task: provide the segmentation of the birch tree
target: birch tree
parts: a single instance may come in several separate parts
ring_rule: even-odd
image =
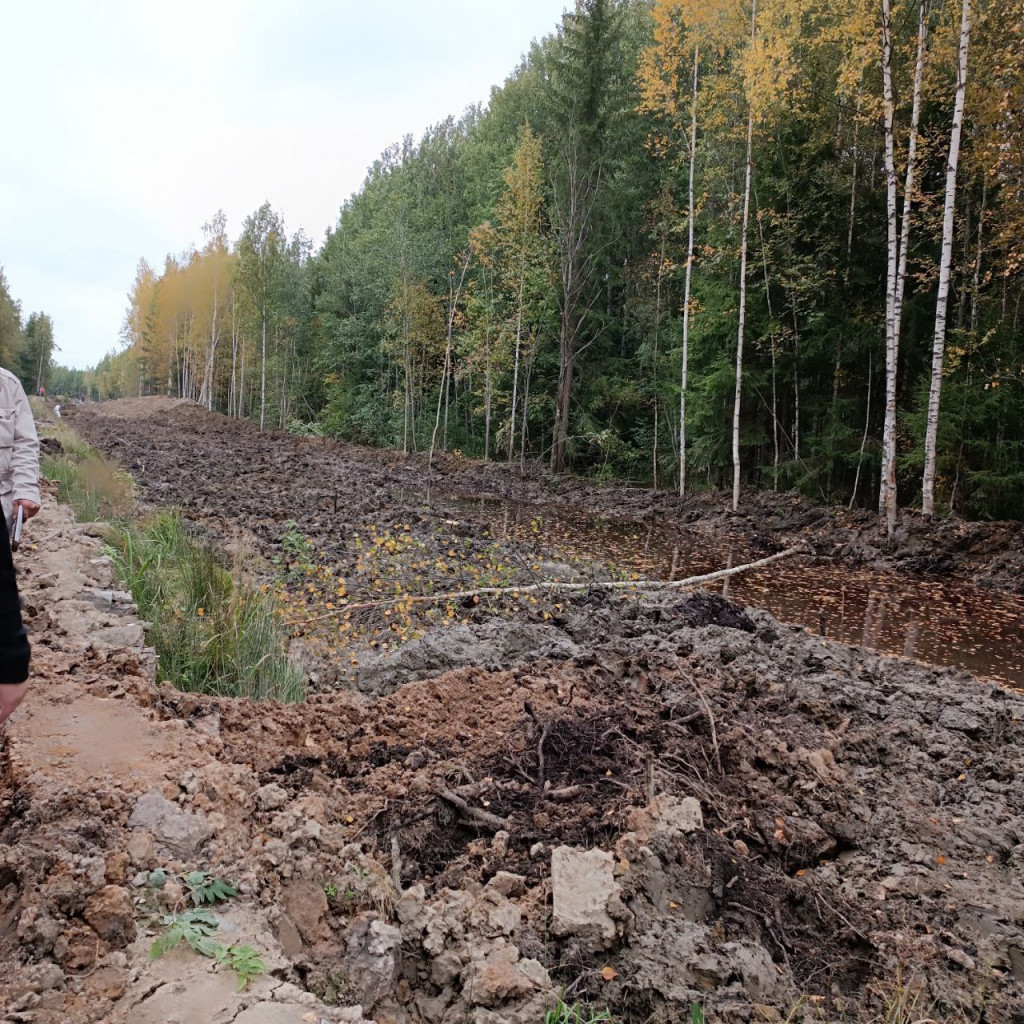
[[[954,234],[954,218],[959,157],[965,103],[971,23],[971,0],[962,0],[955,101],[946,176],[942,245],[941,250],[930,391],[928,403],[923,482],[922,511],[926,519],[933,515],[937,436],[946,334],[947,313]]]
[[[915,67],[903,208],[902,228],[898,231],[897,212],[897,179],[895,159],[895,101],[892,61],[893,49],[891,0],[882,0],[881,11],[884,135],[888,253],[886,296],[886,395],[879,511],[885,515],[888,540],[892,541],[895,529],[897,506],[896,451],[896,407],[900,338],[915,185],[918,136],[922,100],[924,68],[928,34],[928,0],[919,0],[917,57]]]
[[[533,132],[528,121],[523,126],[513,162],[506,170],[504,176],[505,188],[499,201],[497,243],[500,256],[500,271],[505,291],[514,296],[514,342],[511,397],[508,432],[507,459],[511,463],[514,457],[517,409],[525,324],[532,281],[543,268],[544,257],[541,233],[541,213],[543,202],[543,166],[540,140]]]
[[[746,137],[745,177],[741,234],[739,316],[736,361],[736,372],[732,435],[733,481],[732,507],[734,511],[738,509],[741,483],[740,447],[740,422],[744,340],[746,320],[746,278],[750,200],[753,166],[753,145],[754,107],[752,99],[748,94],[748,111]],[[757,0],[753,0],[751,7],[751,28],[750,43],[752,52],[756,42],[757,18]]]
[[[273,331],[273,286],[285,243],[285,232],[280,218],[268,203],[264,203],[255,213],[246,218],[238,245],[239,261],[238,275],[242,287],[248,298],[251,312],[259,325],[260,347],[260,430],[265,429],[266,413],[268,339],[268,327]]]

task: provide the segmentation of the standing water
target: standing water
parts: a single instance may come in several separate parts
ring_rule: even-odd
[[[963,579],[863,568],[826,560],[800,557],[729,578],[716,585],[729,599],[739,604],[766,610],[781,622],[800,625],[833,639],[887,655],[901,656],[937,666],[958,668],[1024,689],[1024,598],[978,587]],[[698,531],[603,517],[592,517],[566,510],[481,499],[434,498],[433,507],[457,512],[472,508],[476,519],[483,513],[491,537],[531,542],[553,559],[572,561],[577,572],[581,560],[624,573],[662,580],[679,579],[738,565],[762,556],[741,541],[718,540]]]

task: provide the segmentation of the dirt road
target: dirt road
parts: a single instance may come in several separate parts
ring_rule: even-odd
[[[36,647],[38,685],[12,726],[4,756],[0,846],[0,931],[7,1019],[37,1022],[373,1020],[431,1024],[539,1022],[558,997],[609,1009],[623,1021],[688,1020],[697,1004],[711,1021],[876,1021],[903,999],[908,1019],[1024,1021],[1024,864],[1023,697],[990,684],[829,643],[709,595],[591,594],[559,605],[424,624],[418,640],[398,642],[359,669],[362,690],[329,688],[289,707],[186,695],[154,683],[133,608],[116,595],[97,541],[49,504],[21,569]],[[323,491],[307,508],[310,534],[344,560],[355,534],[388,527],[427,545],[431,572],[449,538],[431,516],[389,499],[389,479],[405,471],[370,454],[299,441],[291,450],[190,407],[131,421],[93,417],[88,435],[121,452],[150,499],[186,494],[197,517],[229,539],[248,534],[279,556],[282,521],[296,517],[303,473]],[[221,933],[262,951],[269,971],[237,996],[229,972],[186,950],[147,963],[161,913],[185,894],[179,876],[197,868],[241,884],[222,915]],[[332,461],[359,466],[335,514],[329,481]],[[465,667],[437,674],[454,650],[465,654]],[[487,545],[469,537],[470,560]]]

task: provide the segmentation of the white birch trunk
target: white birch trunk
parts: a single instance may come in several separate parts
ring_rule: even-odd
[[[892,291],[891,316],[887,297],[887,395],[885,425],[883,436],[883,468],[880,495],[880,511],[886,515],[888,537],[891,541],[895,528],[897,506],[895,437],[896,433],[896,382],[906,280],[913,203],[915,198],[917,149],[923,90],[923,81],[928,32],[929,0],[920,0],[918,40],[912,102],[911,126],[909,134],[902,223],[896,249],[895,277],[887,282]],[[893,120],[895,116],[891,70],[891,39],[888,0],[883,3],[883,71],[886,94],[886,173],[888,186],[891,157],[892,163],[892,230],[895,237],[895,166],[890,147]],[[890,263],[893,256],[890,237]]]
[[[741,469],[740,462],[740,418],[742,387],[743,350],[746,313],[746,279],[749,215],[752,172],[753,108],[748,98],[748,113],[745,179],[741,243],[739,320],[736,365],[736,383],[734,404],[732,445],[733,463],[733,490],[732,507],[734,511],[738,509],[740,490]],[[756,34],[757,0],[754,0],[752,7],[751,32],[751,45],[753,46]]]
[[[687,255],[684,282],[682,338],[682,354],[679,441],[679,492],[681,497],[685,492],[686,478],[686,409],[690,312],[692,270],[694,249],[694,226],[695,208],[694,187],[697,126],[697,112],[699,57],[699,42],[694,46],[694,56],[689,176],[688,189],[688,232]]]
[[[896,498],[895,455],[896,391],[897,357],[895,323],[896,280],[898,271],[897,202],[897,186],[894,151],[894,130],[895,108],[891,63],[892,53],[890,0],[881,0],[882,12],[882,51],[884,138],[884,161],[886,182],[887,236],[888,252],[886,298],[886,402],[883,435],[882,476],[880,488],[879,511],[886,515],[888,539],[891,543],[895,528]]]
[[[261,335],[262,339],[261,358],[260,416],[260,431],[264,431],[265,423],[266,389],[267,345],[266,337],[267,317],[266,303],[264,299],[261,311]]]
[[[947,169],[943,229],[932,366],[932,373],[925,442],[925,462],[923,478],[922,512],[927,519],[933,514],[937,434],[940,402],[954,228],[954,216],[959,155],[965,100],[971,20],[971,0],[963,0],[959,48],[958,73],[953,121]]]

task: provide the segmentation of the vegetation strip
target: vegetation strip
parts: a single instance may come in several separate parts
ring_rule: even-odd
[[[42,474],[59,483],[59,497],[73,506],[79,521],[109,521],[104,537],[119,577],[129,589],[143,619],[149,623],[148,638],[157,651],[159,676],[184,691],[290,702],[304,698],[303,674],[288,662],[273,597],[236,580],[218,552],[195,536],[179,512],[162,510],[142,520],[135,519],[130,476],[114,468],[64,424],[46,431],[61,444],[62,454],[43,457]]]

